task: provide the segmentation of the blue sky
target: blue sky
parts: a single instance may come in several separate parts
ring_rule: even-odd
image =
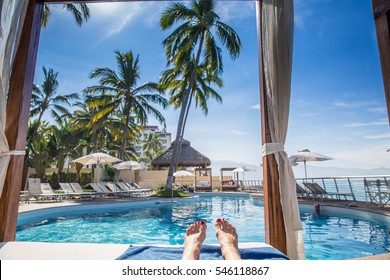
[[[356,168],[390,167],[388,148],[390,139],[382,78],[371,6],[371,0],[295,0],[295,23],[292,92],[288,134],[285,149],[289,156],[304,148],[332,157],[331,161],[310,164],[320,166],[330,166]],[[114,50],[129,51],[140,55],[141,84],[148,81],[157,81],[166,64],[162,41],[170,32],[160,30],[159,21],[162,11],[170,4],[165,2],[146,2],[90,4],[91,18],[82,28],[77,27],[72,18],[59,7],[53,8],[53,14],[47,28],[42,30],[34,82],[40,84],[42,80],[42,65],[59,72],[60,93],[80,92],[87,86],[94,85],[97,81],[88,79],[89,73],[96,67],[115,67]],[[259,165],[261,161],[261,143],[255,7],[254,1],[218,2],[218,11],[221,19],[235,29],[241,38],[243,46],[240,57],[233,62],[224,50],[224,87],[218,91],[224,100],[222,106],[211,99],[207,118],[200,110],[191,109],[185,135],[193,146],[212,160],[227,160]],[[163,111],[169,132],[175,135],[179,112],[169,109]],[[152,118],[148,124],[157,125]]]

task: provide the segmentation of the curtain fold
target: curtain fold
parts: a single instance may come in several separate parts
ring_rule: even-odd
[[[27,9],[28,4],[28,0],[2,0],[0,7],[1,11],[0,18],[0,63],[1,67],[0,76],[0,196],[1,196],[10,159],[10,157],[14,152],[10,151],[7,139],[4,132],[6,123],[6,116],[7,98],[10,78],[12,70],[12,64],[22,30],[23,24]]]
[[[286,232],[287,254],[291,259],[305,259],[304,247],[302,235],[302,228],[296,194],[295,178],[286,152],[283,147],[286,140],[290,102],[291,87],[292,65],[293,36],[294,20],[293,0],[263,0],[262,5],[262,44],[264,72],[265,93],[267,105],[269,109],[268,114],[269,125],[272,141],[269,146],[278,146],[282,148],[270,151],[275,157],[278,166],[279,178],[279,185],[284,218],[284,223]],[[267,142],[262,149],[267,151]]]

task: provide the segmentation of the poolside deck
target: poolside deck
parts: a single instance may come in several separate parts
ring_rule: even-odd
[[[129,244],[82,244],[60,243],[24,242],[10,242],[3,246],[0,251],[0,259],[26,259],[26,255],[28,259],[71,259],[75,260],[80,259],[113,260],[128,248]],[[19,208],[19,212],[23,212],[47,208],[69,206],[114,203],[122,203],[132,201],[143,201],[154,200],[154,197],[132,197],[128,198],[108,199],[90,201],[82,201],[44,202],[40,202],[20,203]],[[363,202],[355,202],[353,207],[347,206],[351,201],[329,200],[298,199],[298,203],[306,205],[320,204],[320,207],[336,207],[353,210],[360,210],[385,215],[390,217],[390,207],[380,207],[367,204]],[[355,258],[359,260],[390,260],[390,253],[360,258]],[[262,195],[250,193],[256,199],[263,199]],[[246,246],[244,243],[240,246]]]

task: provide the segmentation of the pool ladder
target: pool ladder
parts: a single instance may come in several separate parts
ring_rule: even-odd
[[[194,196],[189,192],[187,193],[196,201],[195,206],[198,204],[199,208],[201,206],[201,202]]]

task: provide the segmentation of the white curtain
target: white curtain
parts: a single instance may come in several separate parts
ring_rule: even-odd
[[[304,259],[305,257],[302,234],[302,227],[299,214],[299,209],[296,194],[296,186],[294,175],[286,153],[283,148],[286,140],[290,101],[292,66],[293,32],[294,24],[294,19],[293,0],[263,0],[262,9],[262,45],[265,81],[265,90],[266,100],[268,107],[268,117],[272,143],[266,143],[263,148],[263,156],[267,154],[274,154],[278,166],[281,203],[283,210],[285,230],[286,230],[287,254],[291,259]]]
[[[1,0],[0,5],[1,12],[0,25],[0,65],[1,69],[0,74],[0,197],[3,190],[4,182],[11,154],[23,154],[24,151],[10,151],[7,139],[4,133],[6,121],[6,111],[7,97],[13,59],[20,37],[26,12],[28,4],[28,0]]]

